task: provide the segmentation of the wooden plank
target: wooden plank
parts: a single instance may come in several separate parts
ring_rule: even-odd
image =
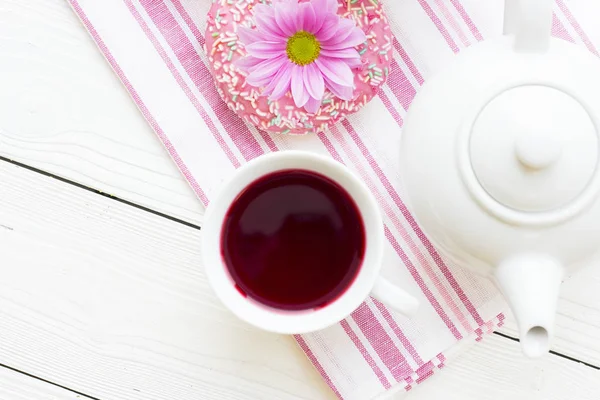
[[[101,399],[126,398],[130,400],[180,400],[331,399],[332,395],[292,338],[261,332],[243,323],[223,308],[210,289],[203,272],[199,252],[200,230],[189,227],[7,163],[0,161],[0,344],[0,359],[4,364]]]
[[[7,400],[89,400],[84,396],[73,392],[53,385],[14,371],[9,369],[0,367],[0,399]]]
[[[464,400],[468,399],[487,400],[509,399],[514,400],[597,400],[600,392],[600,371],[585,366],[559,357],[550,355],[536,360],[526,359],[521,353],[518,343],[491,334],[477,345],[444,368],[442,373],[433,376],[427,384],[421,385],[412,390],[406,400],[430,400],[434,399],[455,400]]]
[[[151,208],[191,221],[197,221],[202,208],[185,181],[111,69],[65,0],[3,0],[0,9],[0,89],[0,155],[31,165]]]

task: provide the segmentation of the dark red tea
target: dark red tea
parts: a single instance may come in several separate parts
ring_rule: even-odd
[[[299,310],[319,307],[330,303],[343,293],[354,280],[360,268],[365,250],[365,233],[362,218],[354,201],[342,187],[328,178],[306,170],[284,170],[265,176],[249,185],[232,204],[225,219],[221,239],[222,256],[239,290],[265,305],[286,310]]]

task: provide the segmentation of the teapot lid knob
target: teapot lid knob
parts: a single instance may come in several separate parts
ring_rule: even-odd
[[[540,170],[548,167],[557,162],[561,155],[562,145],[559,138],[551,132],[546,131],[544,132],[530,132],[519,136],[516,140],[515,149],[516,157],[523,166],[533,170]]]
[[[572,96],[556,88],[533,84],[509,88],[490,100],[479,112],[471,128],[469,142],[470,165],[480,186],[496,201],[511,209],[524,212],[548,212],[567,205],[575,200],[586,188],[594,176],[597,167],[599,141],[594,122],[582,104]]]

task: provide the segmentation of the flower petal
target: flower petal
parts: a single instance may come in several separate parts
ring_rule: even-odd
[[[258,29],[253,29],[243,26],[239,26],[237,32],[239,40],[242,44],[247,45],[257,41],[280,42],[285,42],[285,38],[281,36],[275,36],[269,33],[261,31]]]
[[[345,39],[341,41],[335,40],[335,37],[328,41],[322,42],[322,48],[327,49],[331,49],[333,50],[347,48],[352,48],[359,45],[363,43],[367,40],[364,32],[359,28],[354,28],[349,36]]]
[[[324,56],[320,56],[315,62],[321,72],[322,72],[323,76],[333,82],[343,86],[352,86],[354,81],[354,76],[349,66],[343,61]]]
[[[309,94],[305,87],[303,76],[303,67],[296,65],[292,65],[291,86],[291,90],[295,105],[298,107],[303,107],[309,99]]]
[[[338,6],[338,1],[336,0],[312,0],[312,3],[314,7],[315,11],[317,11],[320,13],[326,14],[330,13],[337,14]]]
[[[257,30],[249,28],[244,26],[239,26],[237,32],[237,36],[238,34],[239,41],[246,45],[250,44],[254,42],[261,41],[263,40],[261,36]]]
[[[343,100],[352,100],[354,96],[354,91],[353,87],[339,85],[326,78],[325,77],[325,82],[328,89],[337,97]]]
[[[276,100],[284,96],[290,89],[291,80],[293,65],[295,65],[290,62],[285,62],[275,78],[273,79],[272,83],[274,83],[272,90],[269,95],[269,99]],[[266,89],[270,89],[269,87]],[[271,84],[268,85],[271,86]]]
[[[340,18],[336,15],[332,14],[328,14],[325,19],[321,28],[315,35],[319,42],[324,43],[332,37],[337,31],[338,25]]]
[[[337,26],[337,30],[333,36],[328,40],[323,42],[324,45],[330,42],[334,42],[336,43],[344,41],[352,32],[352,30],[356,28],[356,24],[353,20],[346,18],[340,18]]]
[[[247,53],[254,57],[264,59],[269,59],[280,55],[285,54],[285,44],[281,43],[273,42],[255,42],[246,46]]]
[[[275,17],[274,8],[263,4],[260,4],[254,7],[254,17],[258,30],[277,37],[285,38],[286,35],[284,33],[277,23]]]
[[[295,25],[296,31],[301,31],[303,26],[303,20],[302,15],[300,12],[300,8],[299,6],[295,13]]]
[[[354,48],[346,48],[344,49],[337,49],[335,50],[323,49],[319,52],[321,56],[326,56],[331,58],[346,59],[360,59],[360,55],[358,51]]]
[[[324,91],[325,89],[323,76],[321,72],[314,63],[312,63],[305,66],[303,72],[303,77],[304,83],[309,95],[313,98],[318,99],[322,99],[324,95]]]
[[[249,71],[261,62],[264,60],[250,56],[247,56],[238,59],[233,63],[237,68],[243,71]]]
[[[305,110],[309,113],[316,114],[319,109],[321,105],[321,99],[317,99],[310,97],[309,98],[309,99],[305,106]]]
[[[250,75],[246,78],[246,83],[251,86],[257,88],[266,87],[273,80],[272,76],[262,77],[264,78],[259,79],[251,78]]]
[[[246,80],[249,84],[253,86],[258,87],[264,86],[270,82],[274,77],[282,66],[284,65],[286,57],[282,55],[273,59],[263,60],[253,68],[251,73],[247,76]],[[266,83],[263,82],[266,80]]]
[[[312,30],[309,32],[315,34],[321,29],[326,18],[329,14],[323,11],[325,8],[324,4],[324,0],[312,0],[310,3],[315,13],[315,19]]]
[[[274,7],[275,17],[276,22],[285,35],[289,37],[296,33],[296,21],[295,23],[297,17],[295,13],[297,7],[293,7],[286,4],[280,4]]]
[[[254,15],[259,14],[270,16],[274,16],[274,11],[273,7],[270,6],[265,4],[258,4],[253,7],[252,11]]]
[[[337,13],[339,6],[338,1],[336,0],[326,0],[326,7],[327,11],[337,14]]]
[[[363,67],[363,63],[361,59],[359,58],[351,58],[349,59],[343,59],[344,62],[352,69],[360,68]]]
[[[313,32],[314,26],[316,19],[316,14],[311,3],[309,2],[307,3],[301,3],[299,11],[299,16],[302,21],[302,25],[301,29],[307,32]]]

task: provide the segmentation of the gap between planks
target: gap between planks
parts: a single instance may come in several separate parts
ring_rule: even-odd
[[[557,352],[553,350],[549,350],[550,354],[563,358],[567,360],[581,364],[585,366],[596,370],[600,370],[600,367],[577,359],[568,355]],[[494,334],[503,338],[514,341],[520,343],[519,339],[501,332],[495,331]]]
[[[37,168],[8,158],[0,155],[0,160],[17,166],[42,175],[76,187],[99,195],[110,199],[158,216],[194,229],[201,230],[200,226],[169,215],[158,211],[112,195],[90,187]]]
[[[9,366],[4,364],[0,363],[0,368],[6,370],[11,371],[25,377],[31,378],[37,381],[45,383],[64,390],[77,395],[77,398],[80,398],[92,400],[101,400],[100,398],[94,397],[73,389],[42,378],[23,371]]]

